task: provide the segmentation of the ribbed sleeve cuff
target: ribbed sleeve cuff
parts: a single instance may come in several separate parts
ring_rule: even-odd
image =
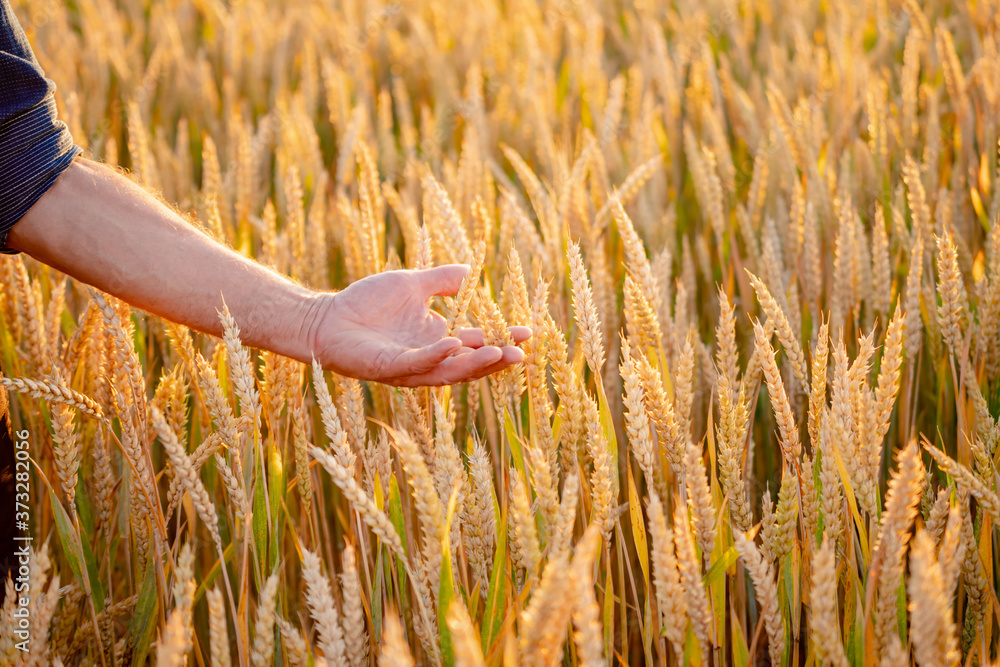
[[[66,125],[57,119],[54,97],[49,95],[42,102],[0,126],[0,254],[18,254],[18,251],[7,248],[7,237],[10,230],[52,186],[58,177],[82,151],[73,141]]]

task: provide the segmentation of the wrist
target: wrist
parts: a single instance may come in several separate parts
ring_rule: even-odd
[[[318,331],[322,328],[319,322],[323,308],[324,295],[284,279],[281,283],[270,285],[250,302],[245,299],[237,303],[224,293],[223,295],[241,330],[241,339],[244,345],[257,349],[270,351],[304,363],[310,363]]]
[[[338,302],[337,293],[306,290],[300,298],[300,307],[294,322],[290,323],[289,331],[293,331],[294,349],[288,356],[309,365],[314,358],[322,362],[321,356],[323,352],[321,340],[325,331],[327,334],[332,323],[336,321],[335,313]]]

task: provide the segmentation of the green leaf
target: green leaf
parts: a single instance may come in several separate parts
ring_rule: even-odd
[[[125,647],[123,654],[132,656],[131,665],[144,665],[146,656],[156,622],[157,587],[154,567],[150,566],[146,568],[145,576],[136,605],[133,610],[125,641]]]
[[[120,502],[116,504],[118,508],[116,518],[118,529],[115,535],[120,535],[127,546],[129,543],[129,536],[131,532],[130,502]],[[135,482],[128,464],[122,465],[120,498],[131,498],[130,494],[135,493]],[[134,570],[133,575],[134,579],[137,580],[143,577],[143,572],[140,571],[137,559],[133,566]]]
[[[504,407],[504,430],[511,448],[511,452],[515,463],[516,469],[522,473],[524,479],[528,478],[523,457],[523,448],[521,440],[517,433],[513,422],[507,409]]]
[[[501,628],[504,615],[505,584],[507,528],[506,508],[502,508],[501,520],[498,524],[497,531],[497,541],[486,604],[481,629],[481,637],[484,654],[489,654],[489,649]]]
[[[146,341],[143,327],[144,323],[139,317],[137,313],[134,312],[130,315],[133,323],[133,341],[137,356],[140,363],[147,358],[147,352]]]
[[[389,481],[389,488],[386,506],[390,519],[403,545],[404,551],[406,551],[406,533],[400,493],[397,480],[395,474],[392,474]]]
[[[77,327],[77,323],[75,318],[69,308],[63,310],[60,316],[60,326],[65,338],[71,338]]]
[[[666,359],[666,355],[661,347],[657,352],[657,359],[658,364],[657,368],[660,372],[664,387],[668,397],[672,401],[674,397],[674,389],[672,379]]]
[[[908,607],[905,581],[901,582],[897,590],[896,608],[897,616],[897,631],[904,646],[906,645],[906,633],[908,613]]]
[[[285,501],[286,481],[285,477],[286,473],[280,453],[276,446],[269,446],[268,471],[271,517],[273,532],[270,542],[270,551],[269,572],[274,570],[282,554],[282,537],[285,515],[284,511]]]
[[[596,383],[598,391],[598,398],[600,419],[608,444],[609,450],[612,456],[612,461],[617,465],[618,446],[614,424],[614,418],[606,395],[603,387],[603,383],[598,379]],[[617,474],[614,478],[615,482],[615,490],[617,493],[618,487]]]
[[[105,597],[96,559],[92,549],[90,535],[85,532],[81,544],[84,562],[87,568],[94,604],[99,614],[103,610]]]
[[[268,549],[268,518],[263,477],[263,470],[254,486],[254,500],[252,524],[259,572],[264,572]]]
[[[594,125],[590,107],[586,100],[593,98],[589,95],[583,95],[579,98],[581,99],[580,108],[580,114],[581,124],[586,128],[593,131]]]
[[[566,60],[561,68],[557,84],[556,99],[556,112],[559,113],[569,92],[570,82],[570,61]]]
[[[853,665],[862,665],[864,637],[862,632],[859,636],[858,629],[860,625],[857,621],[865,614],[859,612],[859,592],[860,582],[853,568],[847,568],[850,575],[845,578],[844,613],[844,637],[846,637],[846,654],[849,662]]]
[[[200,601],[221,571],[222,566],[219,560],[216,560],[210,569],[203,576],[202,580],[195,593],[193,600],[195,606]],[[223,556],[227,563],[232,561],[235,550],[234,543],[230,542],[224,551]]]
[[[614,580],[612,575],[611,568],[606,568],[603,614],[603,620],[605,651],[606,656],[614,656]]]
[[[782,617],[784,621],[785,643],[785,655],[783,659],[783,664],[789,664],[791,648],[791,644],[789,640],[790,624],[796,622],[794,616],[797,604],[797,569],[794,563],[794,552],[787,555],[782,561],[779,572],[779,602],[782,612]]]
[[[978,219],[985,233],[988,235],[990,230],[990,226],[987,214],[983,205],[981,197],[977,188],[974,185],[970,187],[970,192],[972,204]]]
[[[633,537],[647,590],[650,581],[648,549],[644,521],[642,514],[641,504],[632,473],[631,465],[626,464],[629,500],[629,510],[632,526]]]
[[[227,357],[228,357],[226,349],[223,347],[220,354],[218,356],[218,363],[215,369],[220,386],[226,396],[230,396],[229,375],[227,361]]]
[[[801,582],[802,578],[800,554],[798,544],[793,542],[791,553],[786,558],[787,567],[786,574],[787,579],[786,584],[789,596],[790,628],[799,628],[801,624]],[[791,646],[792,641],[786,641],[786,646]]]
[[[390,520],[400,538],[404,553],[408,555],[405,522],[402,509],[401,499],[398,484],[394,473],[390,478],[389,483],[389,490],[387,502],[387,507]],[[406,577],[405,568],[405,564],[397,558],[394,559],[396,566],[398,580],[401,588],[405,590]]]
[[[557,412],[554,416],[552,422],[553,442],[559,442],[560,437],[562,430],[563,424],[563,420],[561,416],[561,413]]]
[[[54,492],[53,488],[37,463],[32,461],[35,465],[36,472],[48,490],[49,498],[55,520],[57,532],[72,573],[87,595],[93,599],[93,602],[99,613],[103,608],[104,598],[103,593],[98,600],[93,594],[90,577],[90,572],[79,535],[71,519]]]
[[[384,555],[386,553],[383,549],[379,549],[376,557],[375,574],[375,580],[371,598],[372,608],[371,606],[372,622],[375,637],[382,637],[382,623],[383,619],[382,600],[382,592],[384,585],[385,578]]]
[[[742,630],[736,630],[740,628],[738,616],[732,606],[730,609],[731,620],[731,624],[734,630],[731,634],[732,640],[731,644],[732,654],[732,664],[736,667],[746,667],[749,657],[747,644]]]
[[[695,637],[690,622],[687,627],[685,639],[684,658],[683,663],[685,666],[692,665],[702,665],[700,643]]]
[[[78,520],[81,530],[85,534],[93,534],[93,515],[91,499],[85,484],[86,475],[78,474],[76,484],[76,498],[75,502]]]
[[[854,519],[857,529],[864,560],[867,564],[871,560],[866,527],[858,511],[852,484],[838,447],[833,447],[832,450],[834,454],[838,470],[841,477],[851,513]]]
[[[710,586],[717,582],[736,561],[738,558],[738,552],[735,548],[730,547],[722,554],[721,558],[715,561],[703,578],[703,582],[706,587]]]
[[[15,349],[15,345],[13,341],[13,331],[11,327],[3,326],[0,330],[0,346],[3,352],[3,368],[7,369],[7,372],[15,372],[19,367],[15,362],[16,356]]]

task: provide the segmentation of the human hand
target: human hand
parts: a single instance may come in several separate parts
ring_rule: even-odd
[[[372,275],[357,281],[339,293],[320,295],[310,337],[313,354],[323,367],[342,375],[399,386],[438,386],[472,381],[523,361],[523,352],[515,346],[485,346],[483,332],[477,328],[463,329],[448,337],[446,320],[439,314],[430,310],[428,302],[432,296],[451,296],[456,294],[469,270],[466,264],[442,266],[422,271],[408,270],[389,271]],[[515,343],[526,341],[532,333],[527,327],[513,326],[509,330]]]

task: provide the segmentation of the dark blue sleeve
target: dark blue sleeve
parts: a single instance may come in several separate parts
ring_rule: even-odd
[[[55,84],[45,76],[7,0],[0,0],[0,253],[17,254],[6,246],[8,232],[48,190],[62,172],[83,151],[75,145],[65,124],[58,120],[53,95]]]

